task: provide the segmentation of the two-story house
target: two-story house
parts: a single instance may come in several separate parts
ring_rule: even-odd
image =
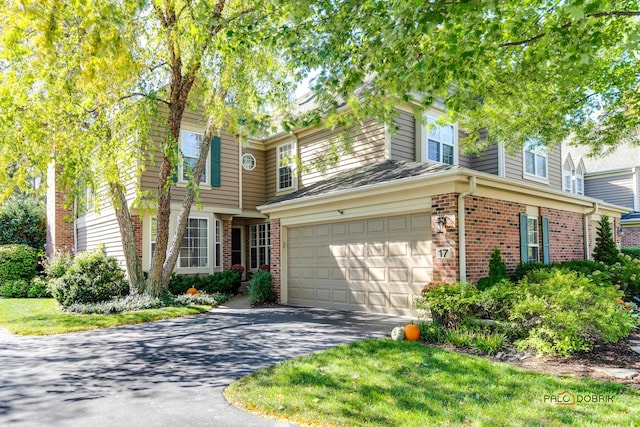
[[[463,155],[459,147],[463,132],[454,124],[430,127],[443,112],[435,108],[417,117],[418,104],[399,104],[395,131],[371,119],[350,130],[351,152],[341,155],[337,163],[323,171],[297,167],[296,156],[304,167],[332,150],[340,131],[318,127],[301,129],[247,142],[225,134],[213,141],[209,161],[200,186],[201,208],[194,206],[176,270],[178,274],[208,274],[240,263],[252,270],[269,263],[280,302],[289,304],[397,314],[411,314],[413,301],[425,285],[433,281],[475,281],[486,275],[491,248],[499,247],[510,270],[521,262],[583,259],[591,254],[594,223],[602,213],[612,217],[617,227],[624,208],[563,191],[561,147],[547,152],[532,143],[514,156],[495,146],[478,156]],[[77,217],[73,226],[62,225],[60,215],[50,218],[52,229],[68,231],[53,235],[52,246],[73,232],[75,250],[82,251],[104,242],[109,253],[121,257],[118,227],[107,207],[98,214],[88,212]],[[204,129],[204,119],[195,113],[185,114],[180,141],[185,163],[192,160],[198,136]],[[137,228],[143,265],[149,266],[155,236],[154,212],[140,212]],[[173,228],[185,180],[179,167],[172,195],[176,198],[171,224]],[[142,189],[152,189],[157,170],[149,164],[139,181]]]
[[[621,245],[625,247],[640,247],[640,148],[627,144],[620,145],[614,150],[603,155],[591,156],[589,147],[575,146],[564,143],[563,148],[563,175],[565,179],[563,187],[564,191],[585,195],[627,208],[628,212],[622,215],[619,230]]]

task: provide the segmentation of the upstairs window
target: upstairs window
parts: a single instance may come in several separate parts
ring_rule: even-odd
[[[427,120],[426,143],[424,160],[436,162],[451,165],[455,165],[455,150],[456,146],[455,129],[452,124],[438,125],[436,117],[427,116]]]
[[[576,168],[570,156],[566,160],[563,165],[563,191],[579,195],[584,195],[584,176],[586,171],[582,160]]]
[[[584,195],[584,176],[586,171],[584,165],[585,164],[581,161],[575,171],[575,193],[579,195]]]
[[[192,175],[192,173],[196,166],[200,152],[201,144],[205,135],[186,130],[181,130],[180,143],[182,154],[180,173],[179,181],[187,181]],[[208,167],[205,163],[205,166],[200,177],[200,183],[208,183]]]
[[[293,189],[295,185],[295,179],[293,165],[291,160],[294,154],[294,146],[293,141],[277,146],[277,191]]]
[[[546,179],[548,178],[547,170],[547,149],[543,146],[539,140],[532,139],[525,143],[524,152],[524,174],[539,178]]]

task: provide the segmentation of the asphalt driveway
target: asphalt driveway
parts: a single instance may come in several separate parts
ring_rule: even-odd
[[[403,324],[404,319],[368,314],[359,314],[289,307],[269,307],[254,309],[219,308],[205,314],[140,325],[127,326],[103,330],[46,337],[20,337],[0,335],[0,426],[183,426],[271,426],[286,425],[250,415],[231,406],[222,395],[224,386],[256,369],[274,364],[281,360],[306,354],[368,337],[388,335],[392,327]]]

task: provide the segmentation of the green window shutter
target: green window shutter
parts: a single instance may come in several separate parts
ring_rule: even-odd
[[[549,220],[547,216],[542,216],[541,219],[542,228],[541,226],[542,236],[543,256],[543,260],[544,264],[550,264],[550,248],[549,239]]]
[[[221,187],[221,140],[220,136],[214,136],[211,143],[210,150],[211,182],[211,186],[216,187]]]
[[[520,246],[521,262],[524,263],[528,262],[528,226],[527,221],[528,217],[526,213],[520,213]]]

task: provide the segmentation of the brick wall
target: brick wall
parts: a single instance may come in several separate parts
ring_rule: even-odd
[[[548,217],[549,221],[549,231],[550,257],[552,262],[559,262],[584,259],[584,234],[583,215],[580,213],[576,213],[546,208],[540,208],[540,215]]]
[[[623,227],[621,233],[621,243],[622,247],[640,247],[640,226],[636,226],[634,227]]]
[[[142,260],[143,234],[142,236],[143,228],[143,223],[142,218],[138,215],[132,215],[131,217],[132,221],[132,225],[134,230],[134,234],[137,248],[137,253],[140,260]]]
[[[66,200],[66,195],[57,189],[49,194],[55,194],[53,202],[54,206],[52,210],[54,214],[54,218],[48,220],[54,222],[53,231],[46,234],[51,241],[47,242],[47,246],[51,248],[52,254],[56,252],[73,252],[74,248],[74,237],[73,208],[65,208],[64,204]]]
[[[280,223],[280,219],[271,219],[270,224],[270,241],[271,245],[270,250],[270,270],[273,281],[272,280],[273,287],[277,295],[277,301],[281,303],[281,263],[280,250],[281,246]]]
[[[432,197],[432,215],[433,265],[433,281],[455,282],[458,278],[459,269],[458,256],[457,205],[457,194],[450,193]],[[444,258],[438,259],[436,253],[437,248],[451,248],[454,252],[452,258]],[[437,223],[439,218],[446,218],[445,226],[441,233],[437,232],[438,228]]]
[[[232,256],[232,220],[223,220],[222,223],[222,269],[227,270],[231,268]]]
[[[488,274],[488,264],[491,251],[496,247],[500,249],[503,260],[506,264],[509,271],[513,271],[520,262],[520,238],[519,227],[520,219],[519,214],[525,212],[526,208],[525,204],[474,196],[468,196],[465,200],[466,223],[465,222],[466,235],[467,280],[475,282]]]

